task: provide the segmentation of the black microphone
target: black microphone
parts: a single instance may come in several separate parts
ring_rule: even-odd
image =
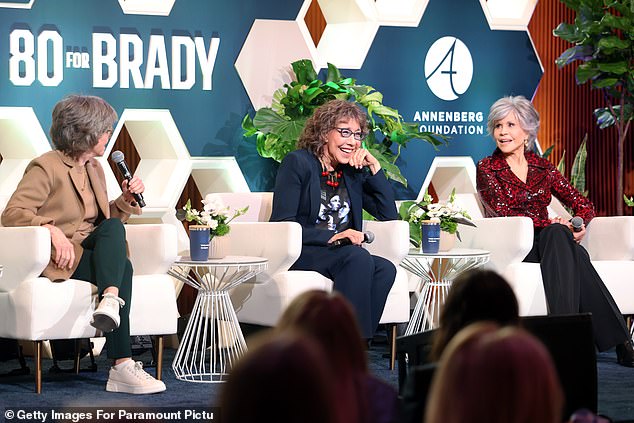
[[[570,221],[571,224],[574,232],[580,232],[582,229],[584,222],[582,218],[578,216],[574,216]]]
[[[117,150],[111,154],[111,158],[115,163],[120,172],[124,179],[128,181],[132,180],[132,174],[124,160],[124,155],[121,151]],[[134,198],[140,207],[145,207],[145,203],[142,194],[138,193],[132,193]]]
[[[335,241],[331,243],[332,248],[333,247],[339,247],[352,244],[352,241],[348,238],[343,238]],[[375,237],[374,233],[370,231],[368,231],[363,233],[364,237],[363,241],[361,242],[368,243],[372,243],[374,241]]]

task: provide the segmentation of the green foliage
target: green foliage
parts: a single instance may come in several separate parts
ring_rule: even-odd
[[[587,197],[588,193],[586,189],[586,167],[587,151],[586,147],[588,135],[586,133],[579,147],[575,156],[570,174],[569,180],[572,186],[576,188],[582,194]],[[562,175],[566,176],[565,161],[565,151],[564,151],[558,163],[557,168]],[[548,148],[541,156],[543,158],[547,158],[552,152],[554,145]]]
[[[354,78],[345,78],[334,65],[329,64],[325,81],[319,80],[310,60],[306,59],[291,63],[296,79],[274,92],[272,106],[258,109],[253,118],[247,114],[241,122],[245,137],[256,136],[256,148],[260,156],[273,159],[279,162],[290,152],[296,149],[296,144],[307,119],[312,115],[315,109],[326,102],[336,98],[354,101],[367,110],[370,131],[363,144],[380,163],[388,178],[399,182],[406,186],[407,182],[395,164],[403,148],[413,139],[419,139],[429,143],[436,148],[448,141],[445,136],[428,132],[419,132],[417,124],[404,122],[397,110],[383,104],[383,95],[370,86],[357,84]]]
[[[556,63],[560,68],[578,60],[582,62],[576,69],[576,79],[578,84],[590,83],[592,88],[602,90],[607,107],[597,108],[594,112],[597,124],[601,129],[615,125],[618,131],[617,168],[619,172],[616,192],[618,200],[617,209],[618,214],[622,214],[622,204],[619,199],[623,196],[623,147],[631,122],[634,118],[634,0],[560,0],[577,13],[573,23],[562,22],[552,33],[557,36],[573,44],[556,59]]]

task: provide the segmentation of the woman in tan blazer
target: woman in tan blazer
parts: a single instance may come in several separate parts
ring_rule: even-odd
[[[106,335],[108,357],[114,360],[106,387],[107,391],[141,394],[159,392],[166,389],[164,383],[155,379],[143,370],[141,364],[131,360],[129,321],[129,308],[131,295],[132,267],[126,253],[125,231],[123,224],[132,213],[140,215],[141,211],[133,196],[144,191],[143,181],[136,177],[122,183],[122,195],[112,202],[108,201],[104,171],[95,158],[103,155],[117,117],[116,111],[100,97],[72,95],[61,100],[54,107],[50,132],[54,149],[33,160],[27,167],[24,175],[1,216],[3,226],[43,226],[51,232],[51,260],[42,274],[55,282],[71,278],[89,281],[97,286],[101,299],[93,316],[92,325]]]

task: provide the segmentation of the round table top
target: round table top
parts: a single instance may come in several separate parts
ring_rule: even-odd
[[[229,255],[218,259],[209,259],[205,261],[199,261],[193,260],[188,256],[184,256],[178,257],[174,264],[178,265],[197,266],[230,266],[263,264],[268,262],[267,258],[251,256],[233,256]]]
[[[486,250],[478,249],[454,248],[450,250],[446,251],[442,251],[437,253],[425,253],[421,251],[417,248],[411,248],[408,253],[408,257],[415,257],[438,258],[449,258],[486,257],[490,255],[490,252]]]

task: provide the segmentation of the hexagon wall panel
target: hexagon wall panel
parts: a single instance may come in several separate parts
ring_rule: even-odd
[[[309,57],[315,64],[320,62],[303,20],[288,21],[262,20],[257,19],[254,23],[234,65],[238,73],[253,105],[257,109],[271,105],[273,92],[284,84],[290,82],[292,78],[291,62]]]
[[[538,0],[516,0],[512,1],[506,0],[480,0],[481,5],[491,28],[497,30],[526,30]]]
[[[151,15],[164,16],[168,16],[170,13],[175,2],[175,0],[119,0],[119,4],[125,14]]]
[[[376,9],[373,0],[319,0],[318,2],[326,22],[326,26],[319,42],[317,49],[322,59],[340,68],[355,69],[361,68],[379,27],[376,14]]]
[[[28,107],[0,107],[0,154],[2,158],[0,165],[0,196],[7,197],[12,194],[22,177],[26,167],[31,160],[46,152],[51,150],[48,140],[32,108]]]
[[[6,8],[27,9],[31,9],[35,1],[36,0],[31,0],[27,2],[18,2],[20,1],[12,2],[0,2],[0,8]]]

